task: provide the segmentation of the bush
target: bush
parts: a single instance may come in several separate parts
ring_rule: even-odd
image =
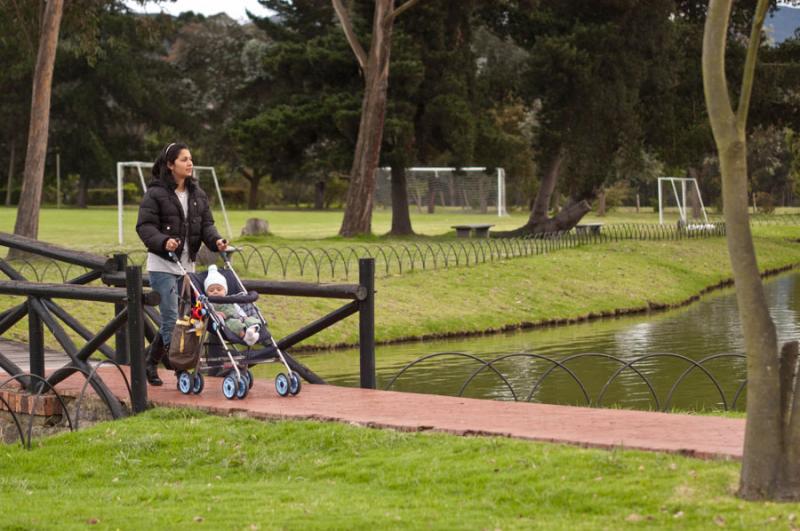
[[[613,209],[629,203],[635,199],[635,191],[629,184],[627,181],[618,181],[606,189],[606,208],[608,212]]]
[[[755,198],[756,208],[758,213],[766,214],[770,214],[774,213],[775,209],[775,201],[772,195],[766,192],[755,192]]]
[[[117,205],[117,187],[99,187],[97,188],[89,188],[87,192],[87,205]],[[123,202],[126,204],[136,204],[140,203],[143,196],[142,192],[137,184],[131,183],[127,183],[123,185]],[[49,201],[55,202],[55,187],[51,187],[52,196]],[[66,202],[67,197],[62,197],[62,201]]]
[[[237,207],[244,207],[247,205],[249,196],[249,189],[240,187],[232,187],[221,187],[220,190],[226,208]],[[216,190],[206,190],[211,206],[214,207],[218,201]]]
[[[336,176],[327,181],[324,196],[325,208],[329,208],[332,206],[341,206],[344,204],[346,197],[347,189],[349,181]]]

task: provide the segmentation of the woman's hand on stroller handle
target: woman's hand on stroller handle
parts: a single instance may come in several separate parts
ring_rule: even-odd
[[[164,245],[166,251],[171,252],[173,252],[180,246],[181,240],[177,238],[170,238],[168,239],[167,239]]]
[[[226,239],[221,238],[216,241],[216,244],[218,252],[225,252],[228,248],[228,243]]]

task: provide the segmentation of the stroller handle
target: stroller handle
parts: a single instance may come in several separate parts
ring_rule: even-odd
[[[233,295],[219,296],[206,296],[207,300],[212,303],[219,303],[228,304],[232,303],[241,304],[247,304],[252,303],[258,300],[259,294],[254,291],[248,291],[250,292]]]

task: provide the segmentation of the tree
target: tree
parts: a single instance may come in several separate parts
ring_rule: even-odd
[[[761,281],[749,223],[747,193],[747,121],[763,24],[770,1],[758,0],[742,73],[738,105],[733,109],[728,86],[725,56],[733,0],[710,0],[704,32],[702,60],[704,88],[709,117],[718,152],[723,182],[722,190],[728,245],[747,356],[747,416],[739,496],[748,499],[800,500],[800,394],[797,382],[798,342],[786,343],[779,352],[775,327],[769,313]]]
[[[36,63],[34,72],[30,119],[23,183],[14,230],[14,234],[36,239],[38,233],[39,211],[44,174],[45,157],[47,148],[52,82],[58,38],[64,4],[62,0],[49,0],[46,4],[43,15]]]
[[[421,5],[404,17],[398,25],[393,46],[393,82],[389,90],[390,100],[388,107],[385,139],[383,147],[384,159],[391,167],[392,217],[391,235],[413,235],[409,212],[405,168],[412,165],[459,166],[473,165],[477,133],[477,121],[476,58],[473,50],[472,25],[475,0],[467,0],[460,2],[432,2]],[[429,189],[429,209],[433,209],[433,189]]]
[[[489,28],[500,36],[510,38],[529,53],[526,77],[520,95],[530,107],[540,101],[536,144],[538,165],[541,169],[541,180],[527,223],[518,229],[501,235],[509,236],[570,229],[590,208],[588,202],[606,185],[617,178],[619,165],[630,166],[629,158],[640,159],[646,151],[644,143],[644,110],[641,104],[641,96],[665,66],[660,60],[670,25],[672,0],[630,1],[602,0],[590,3],[541,0],[533,8],[531,0],[516,0],[489,4],[482,12]],[[558,188],[570,197],[570,203],[551,219],[549,212],[553,195]]]
[[[166,61],[164,41],[175,34],[175,24],[166,16],[149,17],[132,14],[122,7],[97,3],[90,8],[96,17],[96,28],[92,30],[91,50],[84,49],[80,44],[86,33],[65,18],[72,15],[69,5],[63,23],[55,72],[51,116],[51,145],[56,146],[61,154],[62,167],[79,176],[78,187],[73,196],[78,207],[87,207],[89,186],[101,186],[111,188],[114,163],[120,160],[140,160],[147,147],[147,132],[174,124],[183,126],[182,131],[199,129],[195,120],[188,127],[184,109],[175,103],[188,100],[174,81],[177,76],[176,68]]]
[[[364,90],[358,134],[352,165],[343,221],[339,233],[343,236],[352,236],[371,233],[371,223],[374,191],[376,186],[375,175],[380,156],[386,110],[393,25],[399,15],[420,1],[406,0],[401,6],[395,7],[395,0],[376,0],[374,4],[371,44],[366,52],[354,31],[350,13],[340,0],[331,0],[345,35],[364,76]]]

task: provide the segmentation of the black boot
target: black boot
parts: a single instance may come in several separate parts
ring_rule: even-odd
[[[145,368],[146,378],[149,384],[153,386],[159,386],[163,385],[163,382],[158,375],[157,367],[163,355],[163,346],[161,341],[158,339],[151,344],[152,345],[145,361]]]

